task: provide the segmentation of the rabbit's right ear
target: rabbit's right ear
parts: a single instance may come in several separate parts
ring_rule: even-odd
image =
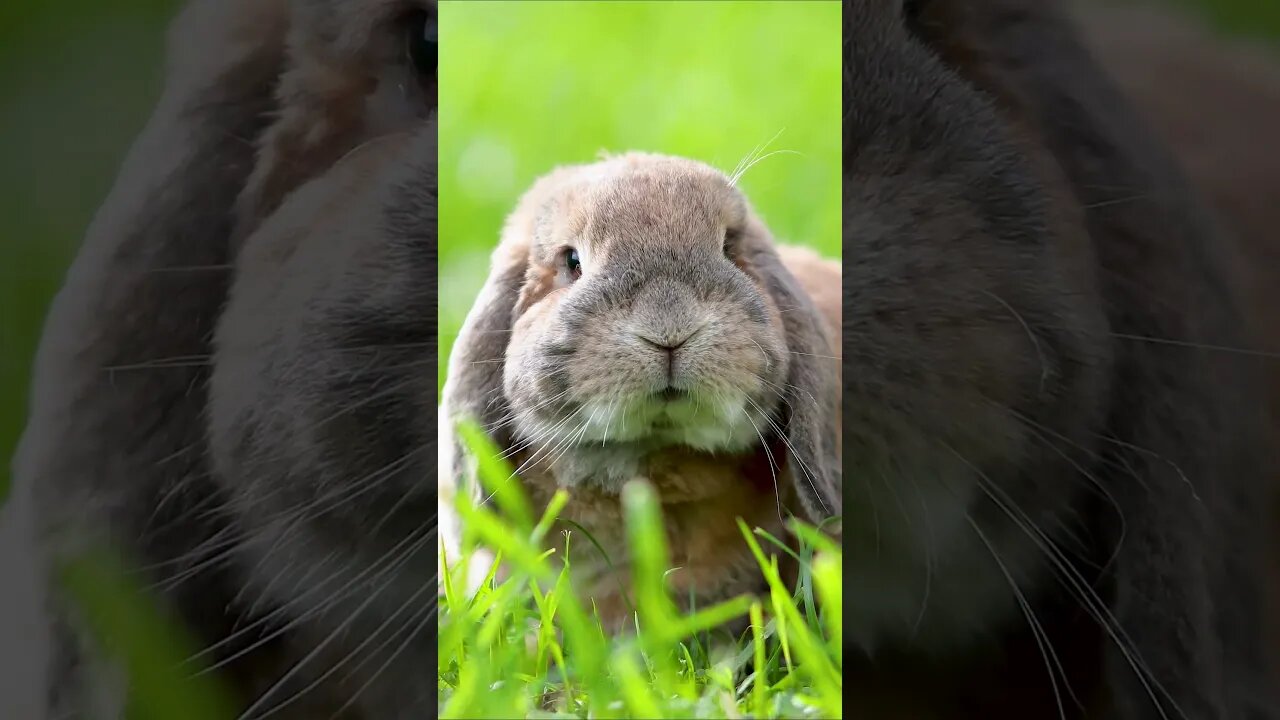
[[[129,507],[128,493],[160,492],[177,475],[202,471],[162,459],[178,453],[201,457],[206,363],[193,363],[160,371],[115,371],[123,367],[143,367],[165,358],[205,358],[230,277],[229,239],[236,221],[234,207],[255,161],[255,140],[268,123],[284,58],[284,39],[289,19],[288,0],[193,0],[170,25],[165,85],[150,118],[131,148],[102,207],[97,212],[49,310],[34,365],[28,422],[14,459],[15,481],[31,485],[50,525],[83,526],[82,517],[51,517],[76,505],[66,501],[66,493],[82,489],[91,496],[117,498],[94,506]]]
[[[230,277],[229,239],[236,221],[234,206],[255,163],[257,138],[270,122],[277,79],[283,71],[289,0],[192,0],[169,27],[165,87],[147,123],[131,147],[109,193],[96,214],[48,314],[34,367],[30,415],[15,463],[15,475],[46,487],[81,486],[90,480],[105,493],[142,492],[176,465],[157,462],[170,454],[200,446],[205,365],[200,363],[158,372],[108,372],[108,368],[133,367],[170,357],[205,358]],[[102,466],[101,457],[117,458],[110,466]]]
[[[584,167],[571,165],[556,168],[535,182],[520,200],[504,226],[500,243],[491,256],[490,275],[467,316],[449,358],[448,377],[443,393],[444,417],[451,423],[464,418],[481,424],[489,437],[504,452],[513,442],[511,408],[504,394],[503,381],[506,351],[518,312],[528,301],[522,296],[528,277],[532,242],[540,219],[552,204],[574,193],[574,182],[581,177]],[[440,441],[450,443],[449,468],[441,468],[442,480],[470,483],[469,492],[478,493],[470,458],[449,425],[439,428]]]
[[[445,410],[440,420],[451,423],[463,419],[479,423],[497,446],[504,450],[511,444],[510,408],[503,391],[504,360],[514,321],[515,310],[525,278],[529,255],[529,245],[517,237],[509,237],[492,253],[490,273],[457,338],[449,359],[449,373],[443,396]],[[471,459],[451,427],[441,427],[441,442],[453,443],[449,456],[451,468],[440,468],[455,481],[469,484],[464,491],[478,493],[477,483],[472,483],[474,473],[470,468]],[[507,234],[513,236],[522,231],[512,223]]]

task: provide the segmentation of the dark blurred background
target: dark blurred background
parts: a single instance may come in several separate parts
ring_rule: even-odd
[[[163,31],[179,3],[174,0],[61,0],[54,2],[8,0],[0,3],[0,136],[4,145],[4,164],[0,168],[0,210],[6,234],[0,241],[0,437],[0,497],[9,485],[9,461],[25,415],[28,372],[45,311],[90,219],[106,193],[135,133],[141,129],[162,82]],[[1165,0],[1187,6],[1227,32],[1272,39],[1280,38],[1280,0]]]

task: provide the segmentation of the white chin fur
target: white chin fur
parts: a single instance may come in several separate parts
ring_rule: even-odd
[[[745,398],[739,395],[726,398],[687,400],[667,404],[644,401],[625,403],[596,400],[586,403],[579,413],[585,420],[585,425],[578,428],[581,438],[575,443],[644,442],[648,441],[662,445],[679,445],[710,452],[735,452],[744,450],[760,442],[768,427],[768,421],[753,408],[749,409]]]

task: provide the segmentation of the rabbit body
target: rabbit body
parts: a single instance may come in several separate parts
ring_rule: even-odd
[[[726,176],[694,160],[630,152],[589,165],[561,167],[536,182],[511,215],[493,259],[491,274],[458,339],[451,361],[440,444],[454,447],[452,420],[467,414],[487,424],[539,511],[561,487],[571,492],[561,523],[586,529],[596,543],[580,539],[572,563],[609,627],[624,628],[632,622],[622,600],[630,570],[619,494],[626,481],[645,480],[653,484],[663,505],[670,546],[680,569],[670,576],[678,599],[704,603],[762,587],[762,578],[733,518],[741,516],[784,537],[784,516],[792,512],[838,515],[837,467],[839,415],[833,401],[837,384],[840,266],[801,249],[777,246]],[[461,451],[444,466],[441,517],[449,516],[453,490],[468,486],[481,497]]]

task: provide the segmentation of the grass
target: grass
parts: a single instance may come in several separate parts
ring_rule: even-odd
[[[761,597],[742,596],[682,615],[663,582],[670,566],[658,501],[649,485],[635,482],[624,489],[623,499],[633,571],[635,633],[619,639],[607,637],[588,601],[574,592],[572,562],[553,563],[555,556],[567,558],[569,543],[592,542],[571,532],[549,538],[551,524],[570,497],[561,490],[537,519],[505,462],[473,426],[464,436],[479,458],[481,479],[496,500],[495,507],[476,507],[459,492],[458,506],[471,548],[478,542],[498,550],[500,561],[510,565],[510,575],[499,583],[491,569],[477,591],[463,592],[471,563],[479,561],[468,552],[447,574],[440,602],[438,682],[441,718],[593,717],[686,718],[842,718],[842,555],[839,547],[813,528],[797,522],[793,527],[801,541],[797,551],[739,521],[743,539],[753,551],[769,590]],[[778,572],[778,552],[793,553],[801,565],[800,579],[794,590],[787,588]],[[737,637],[716,629],[725,621],[746,616],[749,628]]]
[[[126,707],[127,720],[168,720],[179,717],[189,720],[227,720],[237,716],[226,688],[212,675],[201,674],[205,667],[192,659],[198,647],[182,625],[162,610],[137,579],[137,574],[127,569],[114,554],[105,548],[97,548],[67,562],[60,570],[60,581],[77,606],[102,651],[121,665],[131,681]]]

